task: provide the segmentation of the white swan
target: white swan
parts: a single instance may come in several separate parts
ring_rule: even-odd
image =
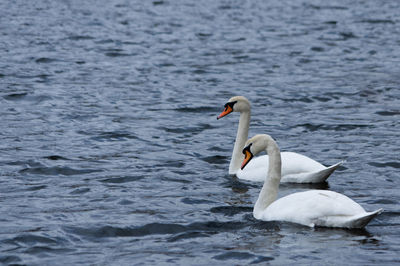
[[[279,148],[274,140],[268,135],[263,135],[257,135],[247,141],[243,150],[245,157],[241,167],[243,169],[252,160],[253,156],[264,150],[269,154],[269,160],[268,177],[265,181],[258,198],[254,206],[253,215],[256,219],[267,221],[284,221],[296,223],[312,227],[317,226],[352,228],[362,228],[366,226],[370,220],[382,212],[382,208],[373,212],[367,212],[358,204],[346,196],[332,191],[322,190],[313,190],[302,192],[294,193],[276,200],[281,176],[281,158]]]
[[[216,118],[219,119],[227,115],[232,112],[240,112],[240,116],[237,134],[235,143],[229,168],[229,174],[234,174],[240,179],[263,182],[267,176],[268,164],[268,155],[258,157],[251,161],[244,171],[240,169],[240,164],[243,159],[243,155],[241,152],[248,137],[249,126],[251,113],[250,103],[244,96],[234,96],[225,105],[225,110]],[[343,162],[340,162],[329,167],[324,166],[318,162],[304,155],[292,152],[282,152],[282,177],[281,182],[300,183],[315,183],[324,182],[339,166]]]

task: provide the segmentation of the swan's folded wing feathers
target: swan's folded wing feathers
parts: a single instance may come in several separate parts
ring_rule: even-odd
[[[304,155],[298,153],[292,152],[283,152],[281,153],[282,165],[285,167],[282,167],[282,176],[294,174],[295,174],[320,171],[327,168],[318,162]]]
[[[253,158],[243,170],[239,170],[236,174],[239,179],[241,179],[253,181],[264,182],[267,176],[268,164],[268,156],[266,155],[265,155]]]
[[[283,183],[287,182],[292,183],[317,183],[324,182],[330,175],[341,163],[336,164],[328,168],[316,161],[304,155],[292,152],[281,152],[282,164],[282,177],[281,182]],[[268,160],[268,155],[264,155],[253,158],[243,170],[239,169],[236,173],[237,177],[240,179],[259,182],[263,182],[267,175],[269,163]]]
[[[278,220],[298,223],[309,226],[317,225],[321,225],[321,223],[329,225],[329,221],[337,219],[334,217],[350,217],[365,212],[361,206],[349,198],[341,194],[335,192],[323,190],[311,190],[313,191],[298,192],[279,199],[271,204],[264,212],[262,219],[267,221]]]

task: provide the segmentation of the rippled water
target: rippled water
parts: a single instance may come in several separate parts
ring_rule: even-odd
[[[400,264],[399,156],[400,152],[400,5],[399,1],[260,1],[75,1],[0,1],[0,264],[71,264],[137,265],[174,264],[325,264]],[[316,188],[328,189],[346,194],[368,210],[385,209],[365,230],[313,229],[288,223],[256,221],[252,216],[252,207],[260,188],[259,184],[240,181],[228,175],[228,166],[236,130],[238,114],[216,121],[226,101],[233,95],[246,95],[253,105],[250,135],[267,132],[276,139],[282,150],[301,152],[327,165],[346,159],[345,163],[322,185],[281,185],[280,195]]]

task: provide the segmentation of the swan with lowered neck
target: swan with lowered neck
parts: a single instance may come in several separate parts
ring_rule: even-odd
[[[332,191],[322,190],[311,190],[303,192],[294,193],[276,200],[281,176],[281,154],[278,146],[271,136],[263,134],[257,135],[247,141],[242,152],[245,156],[241,168],[245,168],[255,155],[264,150],[268,153],[269,157],[268,177],[265,181],[258,198],[254,206],[253,215],[256,219],[267,221],[283,221],[296,223],[312,227],[317,226],[333,227],[352,228],[363,228],[376,216],[382,212],[382,208],[372,212],[366,212],[360,205],[344,195]]]
[[[229,174],[235,175],[240,179],[263,182],[267,176],[268,164],[268,155],[261,156],[254,159],[246,168],[246,170],[241,170],[240,165],[243,158],[242,150],[248,137],[251,112],[250,103],[244,96],[234,96],[225,105],[225,110],[216,118],[219,119],[227,115],[232,112],[240,112],[240,116],[237,134],[235,143],[229,168]],[[282,177],[281,182],[298,183],[317,183],[324,182],[339,166],[343,162],[340,162],[329,167],[324,166],[318,162],[304,155],[292,152],[282,152]]]

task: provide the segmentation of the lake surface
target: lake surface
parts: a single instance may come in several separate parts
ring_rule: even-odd
[[[4,0],[0,5],[0,264],[39,265],[209,265],[283,264],[392,265],[400,262],[400,1],[379,1],[209,1],[126,1],[122,0],[82,1],[18,1]],[[217,121],[216,117],[228,99],[235,95],[245,95],[253,104],[250,134],[268,133],[276,139],[282,151],[296,151],[329,165],[345,159],[345,163],[322,185],[281,185],[279,195],[312,189],[329,189],[349,196],[369,211],[384,207],[385,211],[362,230],[311,228],[283,222],[260,222],[252,217],[252,207],[260,190],[261,184],[241,181],[227,174],[239,116],[237,112]]]

